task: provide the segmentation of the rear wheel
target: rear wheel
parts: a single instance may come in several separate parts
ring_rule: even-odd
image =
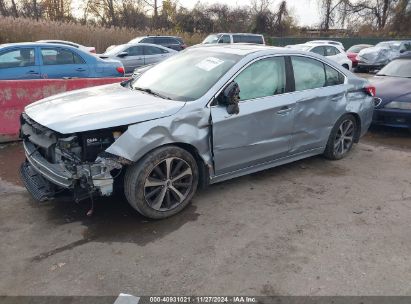
[[[353,145],[358,126],[357,127],[357,122],[354,116],[350,114],[348,114],[341,117],[337,122],[333,128],[329,137],[326,148],[324,152],[325,157],[332,160],[338,160],[344,158],[348,154],[351,149]]]
[[[125,177],[125,194],[130,205],[143,215],[149,218],[156,219],[162,219],[176,214],[188,205],[197,188],[198,180],[198,170],[196,162],[192,155],[187,151],[175,146],[168,146],[152,151],[136,164],[128,167]]]

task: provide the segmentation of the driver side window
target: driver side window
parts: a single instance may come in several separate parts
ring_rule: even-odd
[[[238,83],[240,90],[240,100],[246,100],[281,94],[285,92],[286,90],[285,62],[283,57],[274,57],[272,58],[263,59],[253,63],[241,72],[234,80],[234,81]]]

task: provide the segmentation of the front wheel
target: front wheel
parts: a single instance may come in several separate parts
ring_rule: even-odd
[[[332,160],[338,160],[344,158],[348,154],[351,149],[353,145],[358,126],[357,127],[357,122],[354,116],[350,114],[348,114],[341,117],[336,123],[332,130],[329,138],[327,144],[326,148],[324,152],[324,156]]]
[[[197,188],[199,176],[198,171],[197,164],[193,156],[185,150],[175,146],[166,146],[152,151],[137,163],[128,168],[125,177],[125,195],[130,205],[143,215],[149,218],[156,219],[162,219],[176,214],[188,205]]]

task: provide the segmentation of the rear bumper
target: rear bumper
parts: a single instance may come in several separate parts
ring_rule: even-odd
[[[411,128],[411,110],[390,109],[386,109],[382,108],[382,109],[374,109],[373,119],[372,123],[376,125],[380,125],[396,127],[405,128]]]

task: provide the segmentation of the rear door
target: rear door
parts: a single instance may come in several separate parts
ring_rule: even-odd
[[[155,63],[163,60],[169,56],[170,56],[170,52],[168,50],[158,47],[145,45],[144,48],[144,65],[154,64]]]
[[[293,94],[298,100],[296,105],[292,141],[291,154],[296,154],[323,147],[325,146],[332,128],[339,117],[345,113],[347,104],[346,95],[347,87],[344,83],[345,79],[344,75],[332,67],[316,59],[310,58],[303,56],[291,56],[292,65],[295,82],[295,91]]]
[[[38,58],[36,58],[36,47],[17,47],[15,48],[9,48],[5,50],[0,51],[0,79],[4,80],[9,79],[36,79],[40,78],[40,69],[39,65]]]
[[[228,114],[225,106],[217,105],[211,106],[213,141],[213,150],[216,175],[219,175],[268,162],[288,155],[291,142],[291,135],[293,127],[295,100],[292,95],[286,94],[288,90],[286,82],[286,61],[284,57],[269,57],[252,62],[233,79],[239,84],[240,92],[239,114]]]
[[[44,78],[56,79],[57,78],[85,78],[89,77],[90,73],[90,69],[88,65],[84,59],[78,54],[71,50],[65,48],[59,47],[41,47],[40,50],[41,68],[40,66],[41,77]]]
[[[126,49],[125,52],[127,52],[127,56],[121,58],[121,60],[124,66],[126,74],[131,73],[133,72],[135,68],[145,65],[144,54],[144,46],[140,45],[135,45],[137,46],[133,46]]]

